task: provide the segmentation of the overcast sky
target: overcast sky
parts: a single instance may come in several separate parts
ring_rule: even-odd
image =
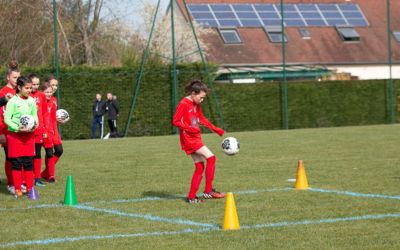
[[[156,5],[159,0],[105,0],[102,12],[104,18],[109,19],[114,19],[113,14],[121,21],[127,24],[135,29],[137,29],[141,22],[142,22],[140,12],[142,10],[144,2],[151,2]],[[161,0],[160,4],[162,10],[165,10],[170,2],[170,0]],[[163,13],[165,12],[160,12]]]

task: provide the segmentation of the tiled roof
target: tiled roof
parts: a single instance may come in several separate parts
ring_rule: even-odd
[[[387,34],[386,0],[285,0],[284,3],[301,3],[305,4],[316,3],[351,3],[358,4],[365,15],[370,25],[366,27],[354,27],[360,36],[360,42],[344,42],[340,37],[335,27],[306,27],[311,33],[311,39],[303,39],[300,34],[298,27],[289,27],[284,29],[288,39],[286,46],[286,63],[291,64],[354,64],[384,63],[388,61]],[[201,38],[208,45],[207,56],[208,60],[216,63],[232,65],[239,64],[281,64],[282,58],[281,45],[270,42],[265,32],[262,28],[246,28],[242,27],[237,29],[244,43],[231,45],[224,44],[217,30],[209,33]],[[276,4],[281,2],[278,0],[186,0],[186,4],[195,3],[272,3]],[[391,1],[391,22],[392,30],[400,31],[400,1]],[[400,44],[392,37],[393,62],[400,63]],[[176,0],[183,14],[187,17],[183,3],[183,0]]]

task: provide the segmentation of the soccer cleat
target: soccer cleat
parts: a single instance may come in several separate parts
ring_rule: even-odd
[[[35,181],[35,186],[43,187],[46,186],[41,180],[40,178],[36,178]]]
[[[23,194],[21,190],[15,190],[15,195],[14,193],[15,198],[20,198],[24,195]]]
[[[48,183],[55,183],[56,181],[54,177],[50,177],[48,180]]]
[[[22,193],[27,193],[26,185],[24,183],[23,185],[22,183],[21,188]]]
[[[13,195],[15,195],[15,190],[14,186],[12,186],[8,185],[7,188],[8,192]]]
[[[197,197],[194,198],[190,198],[192,199],[187,198],[187,202],[192,204],[197,203],[201,203],[205,202]]]
[[[225,197],[225,193],[223,193],[219,192],[214,189],[211,190],[213,191],[206,193],[204,193],[203,196],[205,199],[218,199],[223,198]]]

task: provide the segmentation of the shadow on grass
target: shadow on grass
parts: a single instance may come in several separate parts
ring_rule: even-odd
[[[175,200],[177,199],[186,200],[186,198],[185,196],[173,194],[161,191],[147,191],[142,193],[142,197],[159,197],[159,198]]]

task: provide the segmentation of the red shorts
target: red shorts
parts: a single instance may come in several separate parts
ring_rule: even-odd
[[[47,137],[45,138],[43,138],[43,147],[46,148],[52,148],[54,147],[53,138],[54,137],[52,133],[47,133]]]
[[[34,156],[35,154],[35,138],[33,133],[17,133],[8,131],[7,135],[8,153],[8,157],[11,158],[15,158],[25,156]]]
[[[58,145],[62,144],[62,142],[60,136],[58,132],[57,131],[53,137],[53,143],[54,145]]]
[[[35,139],[35,144],[43,143],[43,138],[42,134],[36,134],[34,135]]]
[[[199,134],[189,134],[182,131],[180,135],[180,141],[182,150],[185,151],[187,155],[189,155],[193,153],[205,145],[202,142],[201,135]]]

